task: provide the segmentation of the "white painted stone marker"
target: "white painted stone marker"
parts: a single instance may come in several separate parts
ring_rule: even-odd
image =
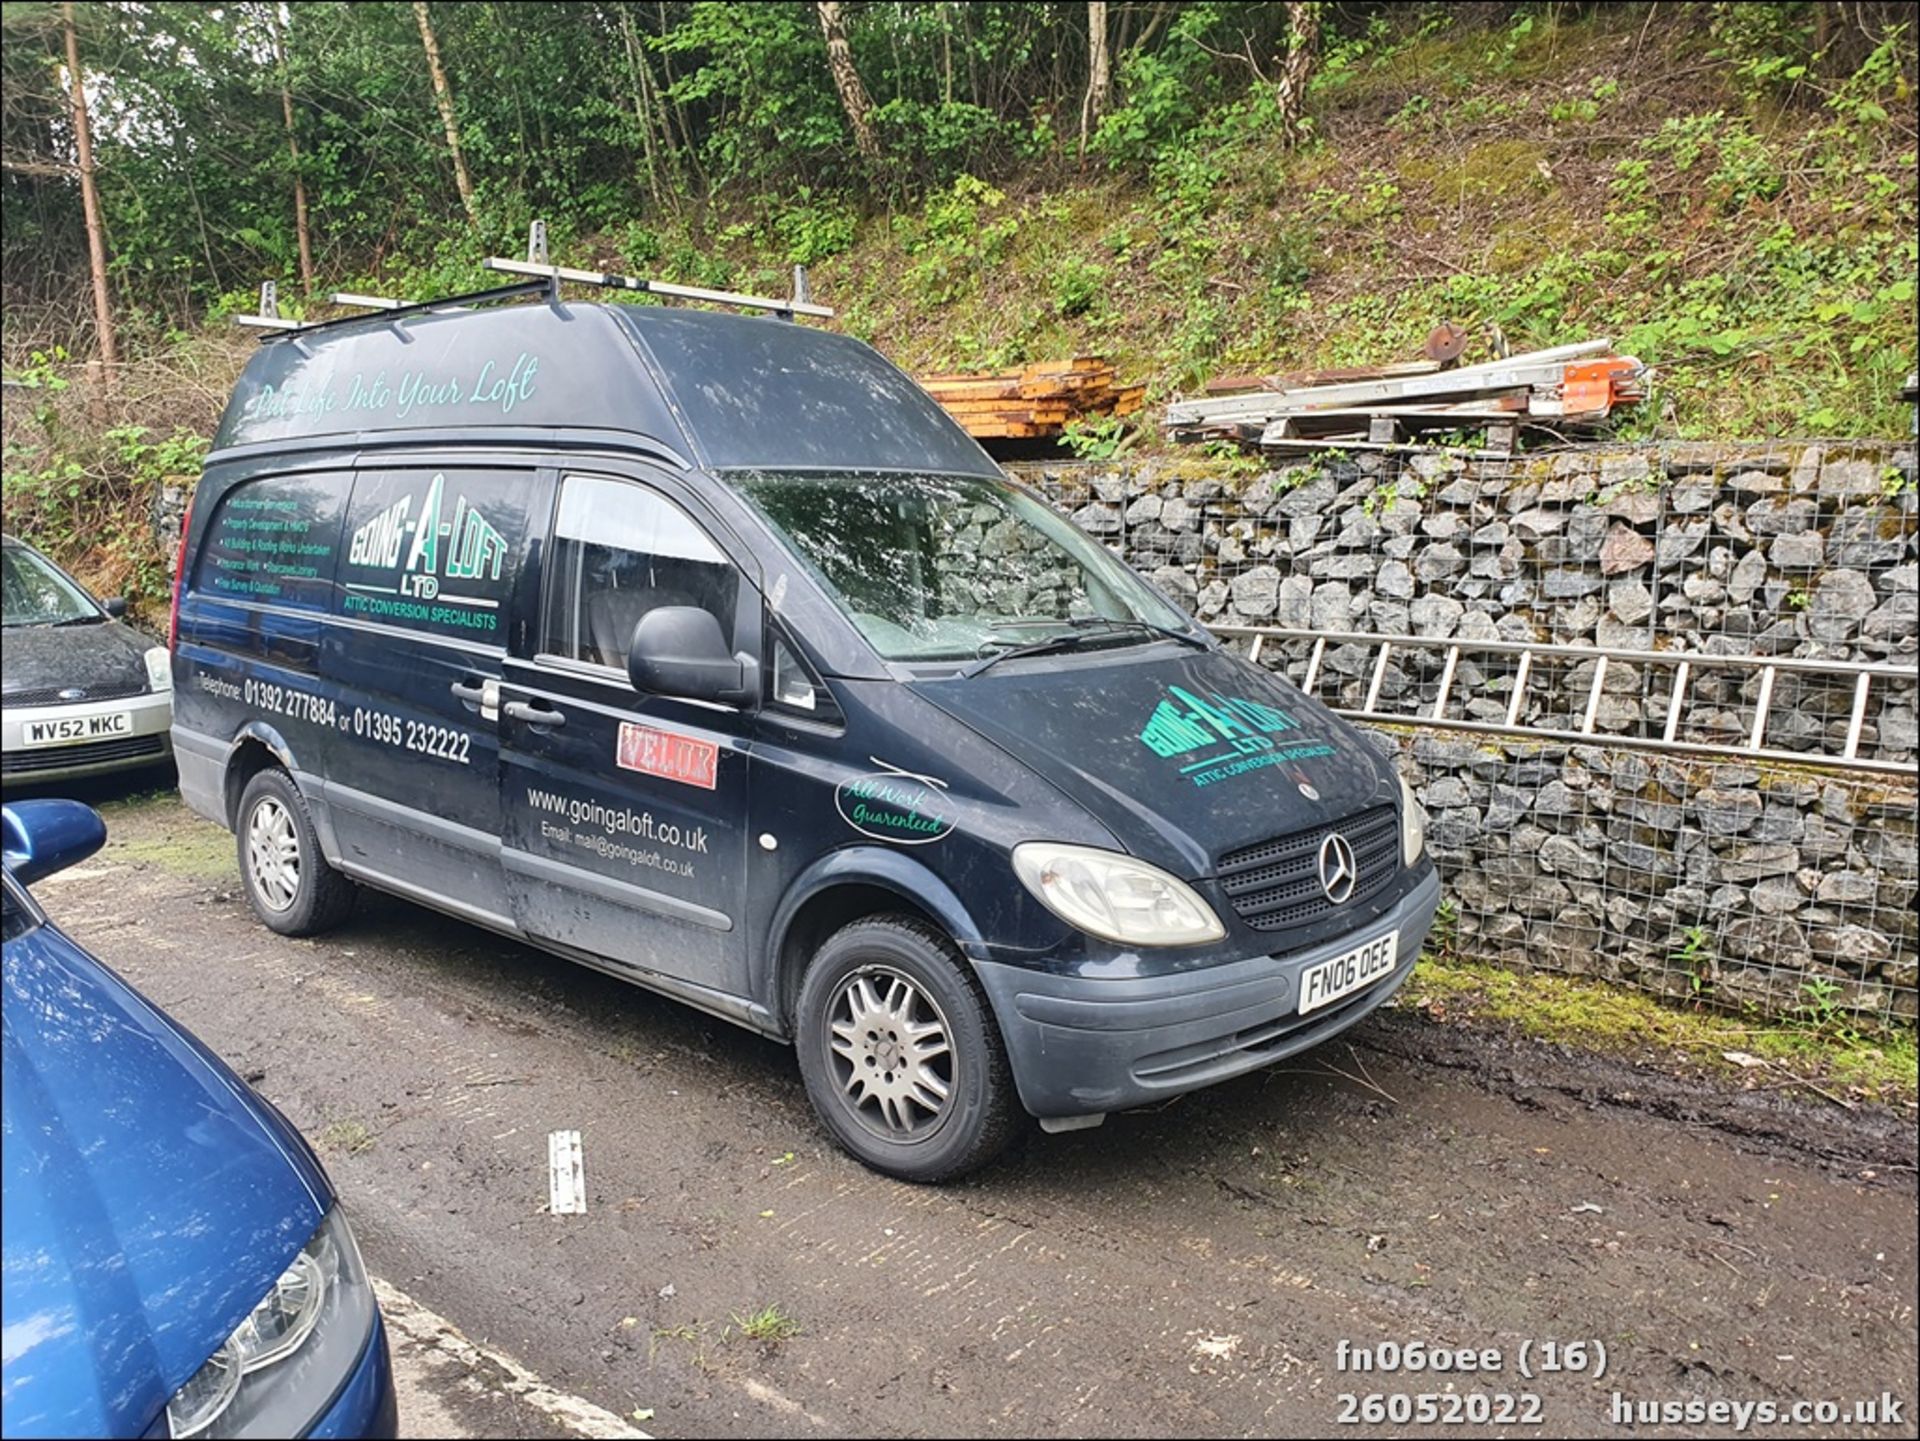
[[[581,1134],[578,1130],[554,1131],[549,1137],[550,1179],[550,1214],[585,1214],[586,1204],[583,1152]]]

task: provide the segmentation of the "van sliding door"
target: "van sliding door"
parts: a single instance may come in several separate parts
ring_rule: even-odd
[[[498,925],[511,925],[502,898],[497,700],[515,587],[523,568],[535,469],[398,464],[358,473],[345,525],[335,606],[322,665],[337,688],[340,730],[325,790],[345,869],[373,882]]]

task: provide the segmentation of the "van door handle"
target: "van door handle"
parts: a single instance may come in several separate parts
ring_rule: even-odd
[[[539,727],[552,728],[564,725],[566,717],[562,711],[536,706],[526,702],[510,701],[501,706],[506,717]]]
[[[500,707],[499,698],[500,682],[494,678],[471,683],[456,681],[450,685],[451,694],[463,703],[478,707],[481,718],[486,721],[497,721]]]

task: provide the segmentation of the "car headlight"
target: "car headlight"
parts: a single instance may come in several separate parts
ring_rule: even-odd
[[[337,1205],[263,1298],[220,1347],[172,1397],[166,1411],[170,1436],[179,1438],[271,1437],[303,1434],[331,1402],[342,1380],[358,1361],[375,1316],[375,1302],[357,1247]]]
[[[1402,778],[1399,782],[1402,801],[1402,834],[1403,864],[1411,866],[1423,855],[1426,817],[1423,807],[1417,801],[1411,788]]]
[[[166,647],[151,647],[143,654],[150,688],[153,692],[163,692],[172,690],[171,659]]]
[[[1190,946],[1220,940],[1226,934],[1216,914],[1189,885],[1163,871],[1116,852],[1058,843],[1033,842],[1018,844],[1011,853],[1014,871],[1030,891],[1057,916],[1092,935],[1122,943],[1157,946]]]

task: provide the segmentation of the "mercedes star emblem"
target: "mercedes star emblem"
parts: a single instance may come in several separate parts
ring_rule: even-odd
[[[1344,903],[1351,897],[1358,879],[1358,869],[1353,849],[1344,836],[1336,832],[1327,836],[1319,850],[1319,873],[1322,886],[1329,900],[1336,905]]]

